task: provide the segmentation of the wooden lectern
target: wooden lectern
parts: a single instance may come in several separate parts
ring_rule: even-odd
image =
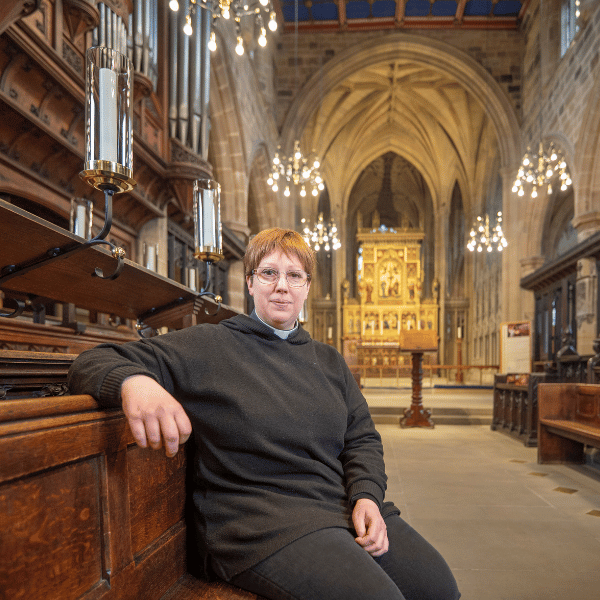
[[[438,346],[437,333],[432,330],[409,330],[400,332],[400,350],[411,353],[412,363],[412,399],[411,406],[404,411],[404,416],[400,421],[401,428],[412,427],[421,427],[434,428],[434,423],[431,419],[431,410],[423,408],[422,399],[422,374],[423,354],[426,352],[437,352]]]

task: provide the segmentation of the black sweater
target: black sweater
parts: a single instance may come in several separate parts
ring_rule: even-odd
[[[221,577],[228,579],[252,566],[299,537],[327,526],[352,529],[351,510],[356,498],[370,496],[382,507],[386,483],[382,445],[363,397],[342,356],[334,348],[311,339],[301,327],[286,340],[279,338],[268,326],[242,314],[217,325],[204,324],[153,338],[120,345],[104,344],[82,353],[69,372],[70,393],[89,393],[105,406],[120,406],[120,387],[126,376],[143,373],[155,379],[182,404],[192,422],[196,453],[193,497],[200,550],[206,565],[210,561]]]

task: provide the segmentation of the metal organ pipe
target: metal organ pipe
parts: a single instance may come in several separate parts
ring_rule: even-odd
[[[168,10],[168,48],[163,48],[168,54],[169,69],[168,102],[169,134],[202,158],[207,159],[210,122],[208,111],[210,90],[210,52],[208,48],[212,21],[211,11],[197,4],[193,16],[193,36],[187,36],[182,31],[190,4],[190,0],[180,0],[184,10],[176,12]],[[132,13],[126,23],[108,6],[101,2],[97,4],[100,15],[99,25],[93,32],[93,44],[108,47],[129,55],[136,71],[148,77],[156,88],[158,73],[158,0],[134,0]]]

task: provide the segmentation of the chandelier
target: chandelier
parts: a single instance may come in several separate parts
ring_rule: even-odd
[[[470,239],[466,247],[472,252],[476,250],[481,253],[484,247],[488,253],[496,250],[500,252],[507,246],[507,241],[504,236],[501,224],[502,220],[502,213],[498,211],[496,219],[496,224],[492,229],[490,226],[490,220],[487,214],[483,217],[479,216],[473,226],[470,233]]]
[[[541,141],[536,154],[528,147],[512,189],[513,193],[517,193],[521,196],[525,195],[524,186],[529,183],[532,187],[530,197],[536,198],[540,189],[547,185],[547,193],[552,195],[552,182],[558,174],[560,182],[560,188],[563,192],[571,185],[572,181],[565,159],[560,150],[551,142],[546,150]]]
[[[268,28],[273,32],[277,30],[276,14],[270,0],[189,0],[189,5],[183,28],[184,33],[189,36],[193,35],[192,18],[197,6],[207,9],[212,14],[213,24],[219,16],[229,21],[232,15],[235,22],[237,42],[235,49],[239,56],[244,55],[244,46],[241,34],[241,16],[254,15],[255,30],[259,31],[258,44],[263,47],[267,44],[265,21],[268,12]],[[217,48],[215,31],[212,27],[208,44],[208,48],[214,52]],[[180,9],[178,0],[170,0],[169,5],[172,11],[176,12]]]
[[[302,218],[301,223],[306,225],[303,229],[303,237],[308,246],[311,246],[317,253],[322,247],[325,251],[336,250],[341,247],[341,243],[337,235],[337,227],[332,216],[327,224],[325,223],[322,211],[318,216],[318,219],[311,231],[307,224],[306,219]]]
[[[307,193],[307,188],[310,189],[313,196],[317,196],[319,191],[322,191],[325,187],[319,171],[320,163],[317,157],[312,158],[308,158],[303,155],[300,149],[300,144],[297,139],[294,143],[294,149],[293,154],[288,157],[279,155],[279,151],[275,153],[272,163],[272,168],[266,183],[272,188],[275,193],[279,190],[279,184],[284,185],[284,196],[289,197],[291,193],[290,189],[290,185],[300,186],[300,196],[305,197]]]

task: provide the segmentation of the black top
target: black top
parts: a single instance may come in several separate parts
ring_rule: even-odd
[[[193,498],[200,549],[205,564],[210,560],[220,576],[227,579],[252,566],[299,537],[322,528],[336,526],[352,529],[351,510],[357,498],[368,496],[382,506],[386,486],[381,439],[374,426],[366,402],[342,356],[334,348],[313,340],[301,326],[286,339],[279,338],[268,326],[243,314],[214,325],[204,324],[145,340],[120,345],[104,344],[82,353],[69,372],[70,393],[89,393],[106,406],[120,406],[120,390],[123,379],[136,373],[152,376],[183,405],[192,423],[196,450]]]

